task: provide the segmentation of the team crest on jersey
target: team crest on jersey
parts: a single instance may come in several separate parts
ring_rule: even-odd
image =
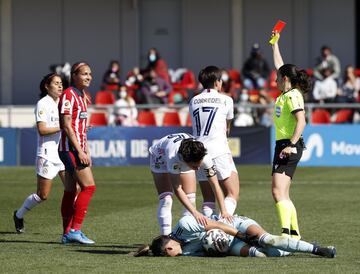
[[[65,100],[63,103],[63,109],[68,110],[72,109],[71,108],[71,104],[69,100]]]
[[[80,112],[79,118],[82,119],[87,119],[87,112]]]
[[[38,114],[40,115],[38,116],[42,116],[44,113],[44,111],[43,110],[39,110]]]
[[[280,106],[276,106],[275,111],[276,116],[279,117],[280,117],[281,113],[281,107]]]

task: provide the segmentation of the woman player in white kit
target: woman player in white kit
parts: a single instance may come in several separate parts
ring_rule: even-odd
[[[193,131],[192,135],[204,144],[216,167],[217,171],[217,177],[225,194],[225,206],[229,214],[234,214],[239,196],[239,182],[238,173],[232,157],[227,138],[229,134],[231,121],[234,116],[234,112],[233,101],[231,97],[220,93],[222,85],[222,78],[221,80],[222,71],[218,68],[214,66],[208,66],[200,71],[198,78],[204,89],[201,93],[193,97],[189,105],[189,113],[191,117]],[[203,173],[200,169],[197,174],[204,200],[203,205],[203,212],[206,216],[210,216],[214,213],[215,205],[215,199]]]
[[[37,192],[30,195],[26,198],[23,204],[19,209],[15,211],[13,217],[16,231],[20,233],[24,232],[24,222],[23,218],[26,213],[39,204],[47,199],[51,189],[52,181],[58,174],[64,184],[65,177],[64,166],[59,157],[58,152],[58,146],[60,139],[60,131],[58,107],[59,96],[63,93],[63,87],[61,77],[55,73],[50,73],[43,78],[40,84],[40,99],[37,103],[35,111],[35,115],[37,128],[38,141],[36,162],[37,182]]]
[[[202,224],[206,224],[207,218],[196,210],[196,179],[194,170],[203,170],[219,204],[221,217],[231,220],[233,218],[227,212],[224,203],[224,197],[216,176],[216,170],[210,157],[206,154],[206,150],[204,146],[201,142],[197,141],[190,135],[186,133],[177,133],[165,136],[149,148],[150,156],[150,167],[159,197],[159,206],[157,216],[160,227],[160,235],[167,235],[171,232],[172,226],[172,201],[173,190],[185,208],[182,215],[193,215],[198,222]]]

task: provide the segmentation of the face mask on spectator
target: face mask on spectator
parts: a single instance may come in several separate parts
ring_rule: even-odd
[[[227,82],[229,79],[229,75],[224,73],[225,74],[222,74],[221,78],[223,82]]]
[[[250,96],[246,93],[242,93],[241,96],[241,101],[245,102],[248,101],[249,97]]]
[[[152,62],[156,61],[156,54],[150,54],[149,56],[149,60]]]
[[[124,99],[127,95],[127,91],[123,90],[122,91],[121,90],[119,94],[120,98]]]

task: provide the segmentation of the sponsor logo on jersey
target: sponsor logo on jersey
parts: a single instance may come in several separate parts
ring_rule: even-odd
[[[281,113],[281,107],[280,106],[276,106],[275,111],[277,117],[280,117]]]
[[[81,119],[87,119],[87,112],[80,112],[79,117]]]
[[[66,110],[70,110],[71,108],[71,104],[69,100],[65,100],[63,103],[63,109]]]

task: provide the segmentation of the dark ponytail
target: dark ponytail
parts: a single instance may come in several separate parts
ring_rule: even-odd
[[[143,245],[139,247],[137,251],[133,254],[134,257],[147,256],[166,256],[165,246],[172,238],[168,235],[161,235],[153,239],[151,245]]]
[[[279,68],[279,72],[281,76],[285,76],[289,78],[292,86],[297,88],[301,90],[304,94],[308,92],[312,89],[312,81],[310,77],[306,72],[306,71],[302,69],[298,69],[295,65],[289,64],[285,64]]]
[[[59,74],[55,73],[50,73],[46,75],[45,75],[41,81],[39,86],[40,90],[40,98],[41,98],[45,97],[48,93],[47,88],[46,90],[46,85],[49,85],[54,77],[57,76],[61,78],[61,76]]]

